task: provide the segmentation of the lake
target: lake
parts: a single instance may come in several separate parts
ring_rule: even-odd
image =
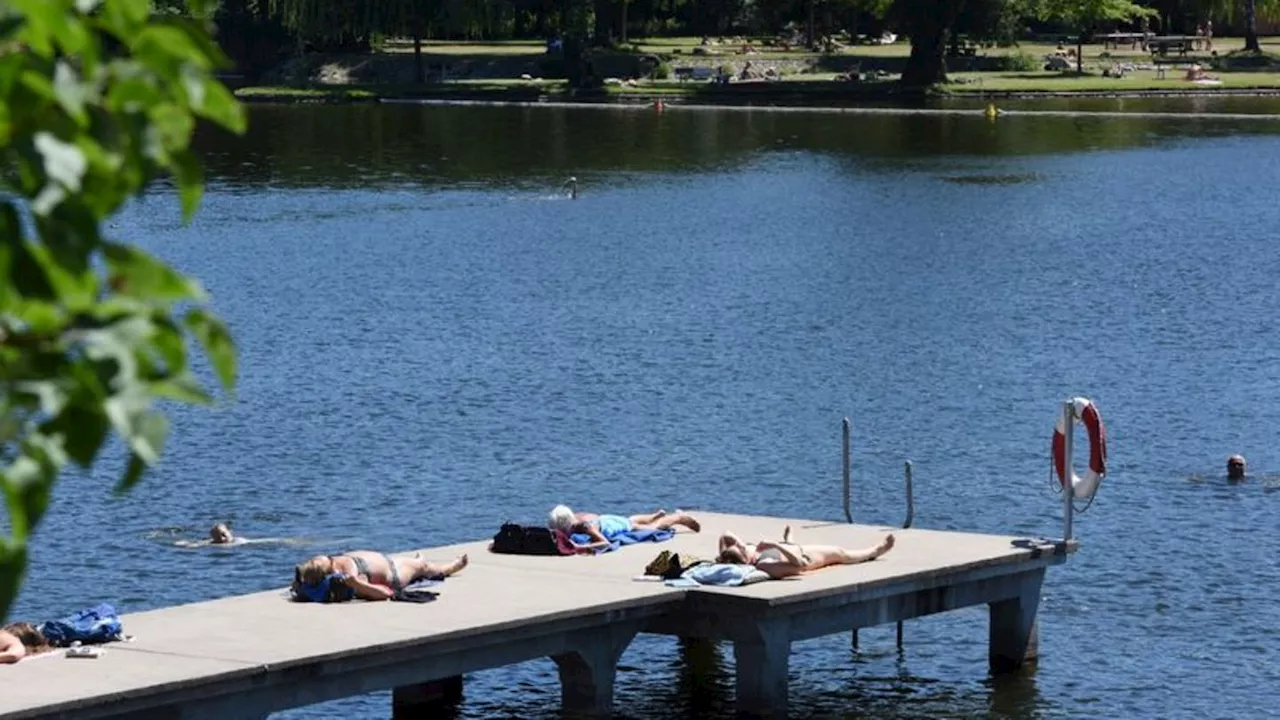
[[[1082,550],[1048,575],[1039,617],[1042,659],[1036,672],[993,680],[987,676],[985,608],[908,622],[904,652],[896,651],[893,626],[863,630],[858,652],[847,635],[796,644],[790,686],[795,717],[1242,717],[1270,715],[1280,701],[1280,538],[1280,358],[1279,245],[1280,119],[942,116],[739,111],[382,106],[254,106],[246,138],[200,137],[211,180],[201,214],[184,228],[172,193],[162,187],[113,221],[112,234],[143,245],[205,282],[242,348],[238,401],[214,411],[178,409],[163,465],[126,498],[110,494],[117,450],[92,477],[66,476],[35,540],[31,573],[13,616],[41,619],[105,600],[131,611],[285,586],[296,562],[317,551],[434,546],[491,536],[505,519],[538,523],[554,503],[627,512],[680,507],[841,520],[841,418],[853,420],[854,517],[861,522],[902,523],[902,463],[915,463],[916,526],[1032,535],[1061,533],[1059,502],[1049,483],[1050,434],[1063,398],[1082,394],[1096,400],[1110,431],[1110,471],[1093,506],[1075,522]],[[692,687],[687,659],[670,639],[641,637],[621,660],[616,704],[620,718],[723,718],[732,711],[732,652],[708,659],[716,682]],[[554,665],[544,660],[470,676],[462,716],[555,718],[560,700]],[[174,546],[222,519],[246,536],[288,538],[293,543],[193,550]],[[387,717],[389,692],[280,715]],[[1236,451],[1248,456],[1251,478],[1228,485],[1224,459]],[[573,175],[582,195],[569,201],[562,186]]]

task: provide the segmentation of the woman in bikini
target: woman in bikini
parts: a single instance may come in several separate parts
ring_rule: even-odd
[[[350,599],[356,597],[367,600],[387,600],[395,598],[407,586],[419,580],[448,577],[462,570],[468,563],[468,557],[464,554],[448,565],[439,565],[427,562],[416,555],[411,557],[393,557],[377,551],[353,551],[339,555],[316,556],[296,567],[293,588],[294,595],[303,595],[313,600],[329,601]]]
[[[678,525],[699,533],[701,524],[690,515],[681,511],[670,513],[660,509],[654,513],[628,516],[588,513],[576,513],[566,505],[558,505],[549,512],[548,527],[571,535],[576,533],[587,534],[592,540],[586,544],[574,543],[578,548],[593,549],[609,546],[617,536],[633,530],[673,530]]]
[[[895,537],[890,533],[877,545],[867,549],[853,550],[831,545],[799,545],[791,542],[791,528],[788,524],[784,530],[782,543],[762,540],[754,544],[745,544],[731,532],[725,532],[719,539],[718,562],[734,564],[750,564],[775,579],[795,576],[830,566],[855,564],[876,559],[894,547]]]

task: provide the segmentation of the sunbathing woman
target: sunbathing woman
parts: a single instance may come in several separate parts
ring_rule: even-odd
[[[567,505],[558,505],[550,511],[548,525],[551,529],[560,530],[568,534],[580,533],[588,535],[592,541],[586,544],[573,543],[583,549],[595,549],[609,546],[617,536],[632,530],[673,530],[677,526],[686,527],[695,532],[700,532],[700,523],[690,515],[681,511],[670,513],[660,509],[654,513],[629,516],[587,513],[575,513]]]
[[[464,554],[448,565],[438,565],[427,562],[416,555],[412,557],[393,557],[376,551],[354,551],[339,555],[317,556],[297,566],[293,583],[293,594],[317,601],[347,600],[356,597],[367,600],[387,600],[395,598],[406,586],[423,579],[450,577],[465,568],[469,558]]]
[[[38,654],[53,649],[38,628],[30,623],[18,622],[0,628],[0,664],[8,664],[15,663],[27,656]]]
[[[795,576],[833,565],[849,565],[873,560],[886,553],[894,546],[895,538],[891,533],[876,546],[861,550],[852,550],[832,545],[799,545],[791,542],[791,528],[788,524],[784,530],[782,543],[762,540],[754,544],[745,544],[729,531],[720,536],[718,562],[736,564],[750,564],[776,579]]]

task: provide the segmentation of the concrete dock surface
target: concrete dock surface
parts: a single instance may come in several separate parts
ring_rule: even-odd
[[[186,717],[261,717],[275,710],[438,679],[545,656],[587,660],[560,663],[566,702],[600,710],[611,701],[613,666],[636,632],[711,633],[709,637],[751,644],[738,625],[721,630],[696,617],[709,613],[724,622],[755,623],[756,618],[788,618],[776,647],[806,636],[991,602],[993,654],[998,624],[1024,636],[1030,633],[1044,567],[1065,561],[1065,554],[1015,547],[1014,537],[694,511],[703,528],[696,534],[682,528],[671,541],[630,545],[606,554],[557,557],[504,555],[488,552],[488,540],[419,550],[424,558],[444,563],[466,552],[471,565],[437,587],[439,599],[423,604],[392,602],[292,603],[283,589],[123,615],[124,630],[135,640],[108,644],[100,658],[36,657],[1,669],[0,718],[149,716]],[[635,579],[662,549],[713,560],[720,532],[731,530],[743,540],[778,539],[789,523],[795,542],[870,547],[892,531],[896,547],[876,561],[736,588],[677,588]],[[752,693],[755,705],[785,704],[785,687],[744,686],[741,677],[738,691]],[[292,567],[279,568],[282,585],[292,578]],[[1019,653],[1027,638],[1017,636],[1010,645]],[[998,600],[1013,608],[997,619]],[[1015,585],[998,585],[1001,578],[1016,578]],[[85,605],[103,600],[85,597]]]

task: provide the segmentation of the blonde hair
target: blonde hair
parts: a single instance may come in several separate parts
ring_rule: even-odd
[[[32,654],[44,652],[52,648],[49,642],[35,625],[25,622],[15,622],[0,629],[10,633],[19,639],[27,651]]]
[[[304,583],[312,585],[322,582],[332,571],[332,563],[326,556],[317,556],[295,567],[295,577]]]
[[[550,511],[548,521],[548,526],[553,529],[568,531],[574,524],[575,520],[575,516],[572,510],[567,506],[562,504],[556,506]]]

